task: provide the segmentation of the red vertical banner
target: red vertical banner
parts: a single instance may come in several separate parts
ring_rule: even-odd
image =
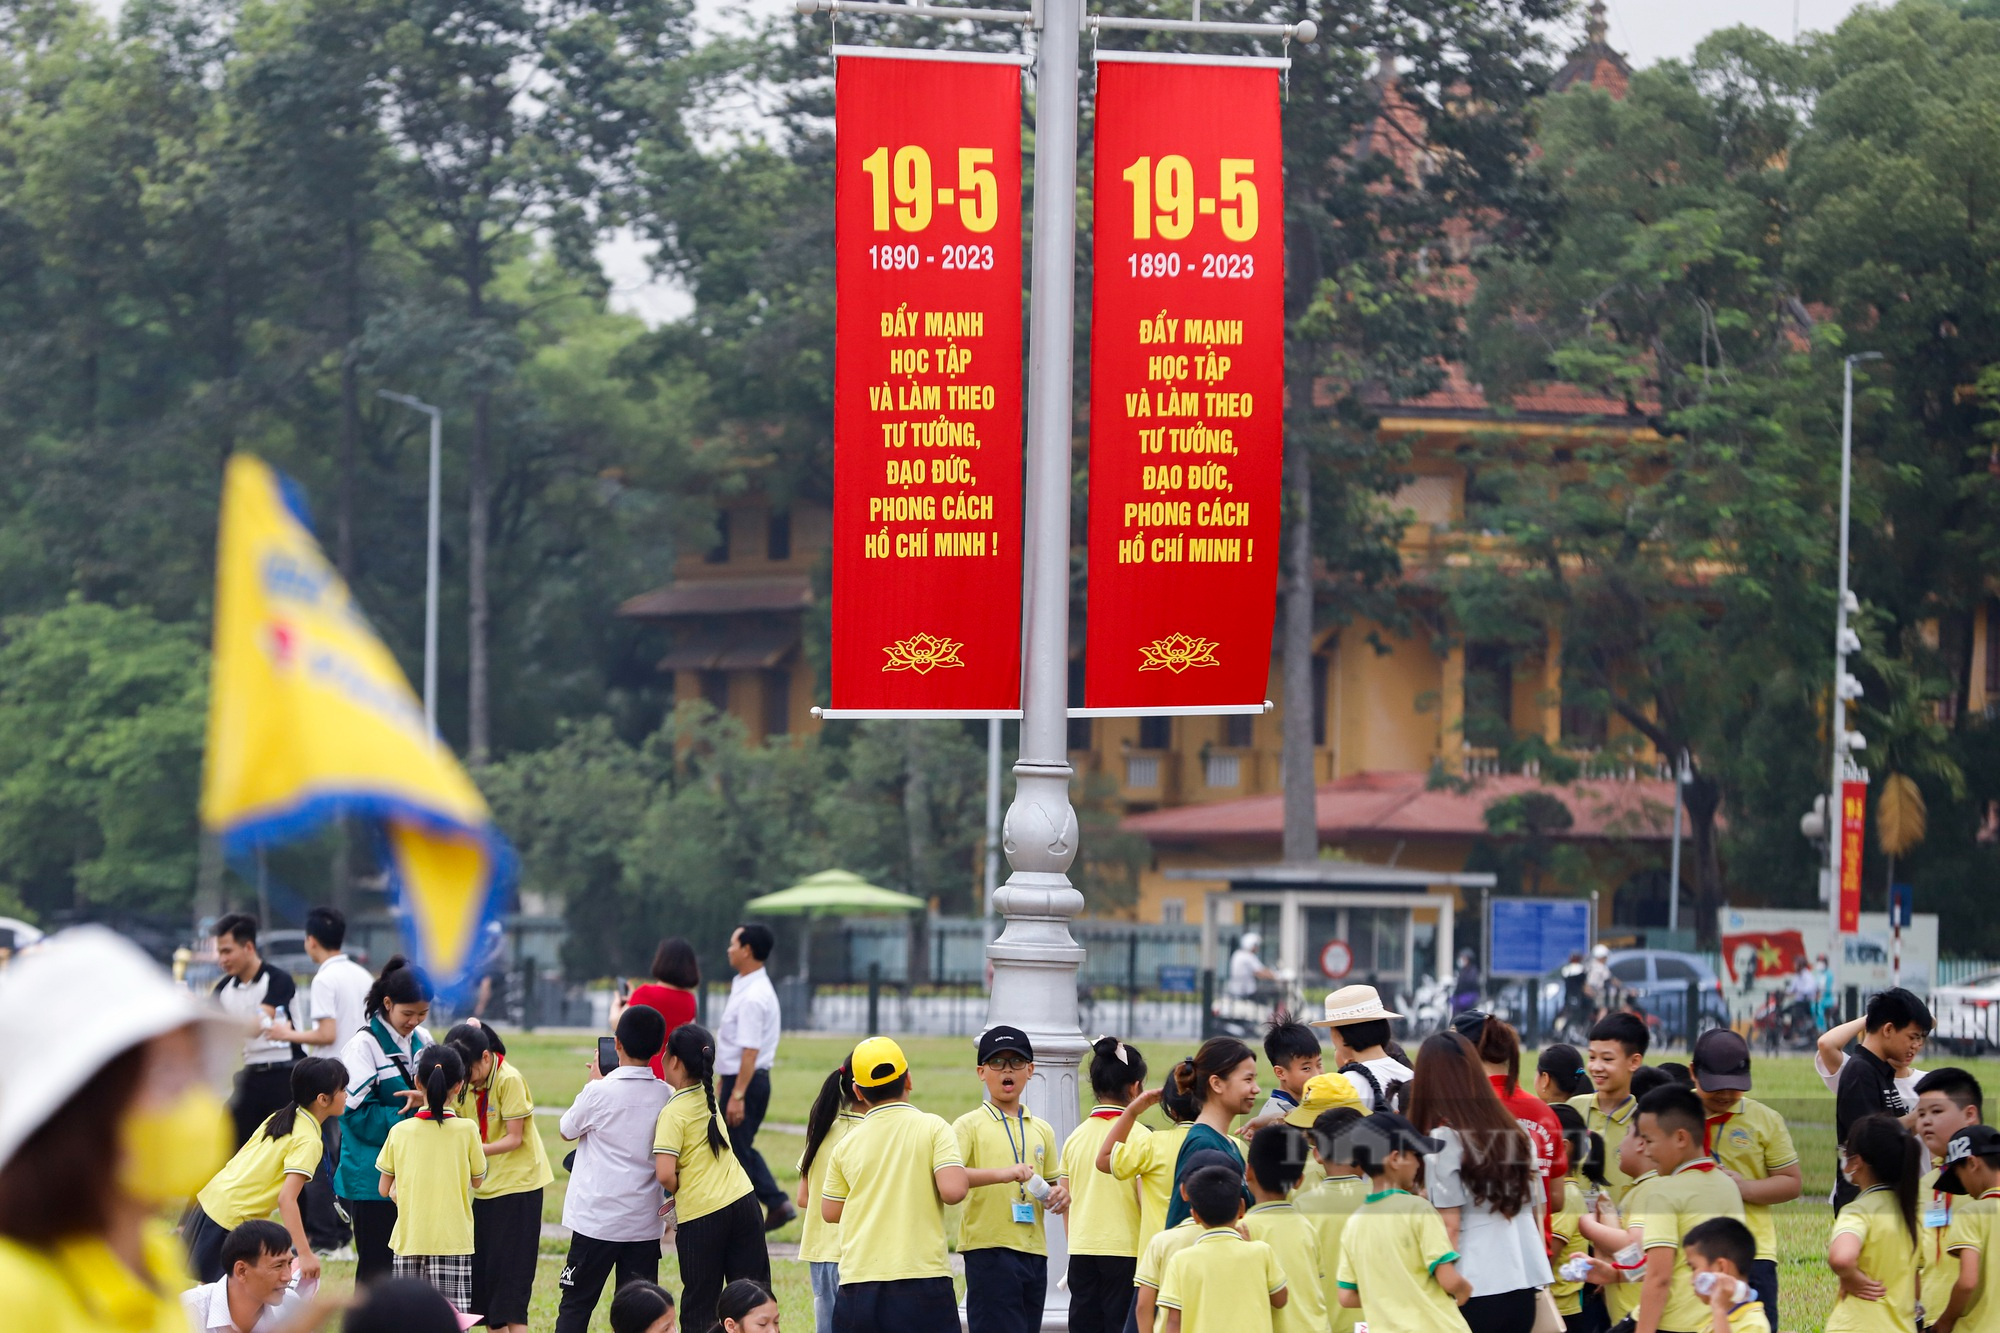
[[[1021,78],[1018,64],[840,55],[836,75],[836,335],[831,704],[835,710],[981,713],[1019,708],[1021,589]]]
[[[1867,783],[1854,781],[1843,781],[1841,789],[1840,835],[1841,843],[1841,871],[1839,887],[1839,931],[1844,934],[1858,931],[1863,863]]]
[[[1277,584],[1283,400],[1283,203],[1278,70],[1269,67],[1117,62],[1100,57],[1094,147],[1094,265],[1091,350],[1089,580],[1085,703],[1102,709],[1260,704],[1267,696]]]

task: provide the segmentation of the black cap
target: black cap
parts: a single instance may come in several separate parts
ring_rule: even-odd
[[[1451,1027],[1469,1041],[1476,1043],[1490,1014],[1482,1009],[1472,1008],[1460,1012],[1451,1019]]]
[[[1957,1131],[1948,1142],[1944,1164],[1935,1186],[1939,1192],[1954,1194],[1965,1194],[1970,1192],[1958,1177],[1958,1164],[1972,1157],[1991,1158],[2000,1157],[2000,1129],[1984,1124],[1974,1124]]]
[[[1226,1151],[1209,1148],[1197,1150],[1189,1155],[1182,1165],[1180,1176],[1183,1180],[1196,1171],[1208,1167],[1224,1167],[1239,1175],[1244,1174],[1244,1164]]]
[[[982,1034],[977,1049],[977,1063],[984,1065],[993,1057],[1003,1052],[1014,1052],[1030,1062],[1034,1059],[1033,1048],[1026,1034],[1018,1028],[1007,1025],[996,1025]]]
[[[1750,1049],[1744,1038],[1731,1029],[1715,1028],[1701,1034],[1694,1045],[1690,1063],[1694,1078],[1703,1092],[1748,1091],[1752,1086]]]

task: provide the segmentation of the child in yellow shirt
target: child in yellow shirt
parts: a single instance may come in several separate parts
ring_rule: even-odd
[[[1068,1251],[1069,1326],[1073,1333],[1120,1333],[1131,1304],[1138,1255],[1141,1214],[1138,1183],[1097,1170],[1098,1151],[1112,1124],[1143,1090],[1148,1067],[1141,1053],[1114,1037],[1104,1036],[1095,1040],[1088,1072],[1095,1104],[1065,1142],[1060,1155],[1059,1181],[1071,1195],[1067,1226]]]
[[[1844,1175],[1860,1192],[1836,1216],[1828,1253],[1829,1264],[1840,1279],[1841,1290],[1824,1326],[1828,1333],[1915,1333],[1918,1229],[1915,1199],[1922,1166],[1918,1142],[1894,1117],[1877,1113],[1857,1119],[1846,1137]]]
[[[1983,1257],[2000,1249],[2000,1130],[1984,1124],[1970,1124],[1950,1136],[1936,1188],[1948,1194],[1965,1196],[1952,1205],[1944,1250],[1956,1263],[1956,1278],[1947,1303],[1931,1327],[1935,1333],[1989,1333],[2000,1326],[2000,1302],[1992,1299],[1983,1274]]]
[[[1273,1333],[1272,1313],[1288,1305],[1287,1277],[1271,1247],[1261,1241],[1245,1240],[1233,1225],[1243,1216],[1242,1178],[1220,1166],[1184,1173],[1183,1180],[1192,1215],[1203,1227],[1200,1236],[1168,1261],[1157,1303],[1165,1314],[1164,1333]]]
[[[1274,1333],[1325,1333],[1327,1318],[1319,1263],[1318,1240],[1312,1222],[1292,1204],[1292,1194],[1302,1174],[1308,1152],[1305,1134],[1287,1123],[1277,1123],[1261,1128],[1251,1141],[1246,1156],[1246,1182],[1255,1201],[1242,1219],[1251,1239],[1269,1245],[1280,1263],[1289,1297],[1273,1316]]]
[[[1138,1240],[1140,1253],[1163,1230],[1174,1190],[1175,1166],[1185,1139],[1200,1111],[1191,1095],[1179,1092],[1171,1069],[1160,1089],[1141,1092],[1110,1125],[1098,1149],[1097,1169],[1123,1180],[1136,1178],[1140,1184],[1141,1219]],[[1151,1130],[1137,1122],[1140,1116],[1157,1104],[1169,1123],[1165,1129]]]
[[[1161,1230],[1147,1244],[1136,1266],[1132,1315],[1126,1327],[1142,1333],[1165,1333],[1165,1312],[1158,1307],[1157,1298],[1163,1284],[1165,1271],[1172,1258],[1200,1237],[1202,1228],[1197,1218],[1191,1215],[1176,1227]],[[1189,1155],[1181,1184],[1177,1187],[1183,1199],[1187,1198],[1187,1180],[1194,1172],[1209,1167],[1219,1167],[1236,1174],[1240,1196],[1242,1182],[1241,1165],[1227,1153],[1217,1149],[1203,1149]]]
[[[1463,1333],[1466,1326],[1459,1308],[1473,1295],[1471,1283],[1458,1272],[1454,1250],[1439,1212],[1413,1191],[1425,1155],[1443,1151],[1443,1142],[1419,1133],[1405,1117],[1378,1110],[1348,1129],[1341,1156],[1369,1175],[1373,1189],[1345,1229],[1336,1279],[1339,1305],[1360,1311],[1371,1327],[1398,1333]]]
[[[393,1277],[428,1280],[460,1313],[471,1313],[471,1281],[475,1236],[470,1197],[487,1172],[486,1157],[476,1126],[450,1109],[466,1081],[464,1062],[457,1050],[447,1045],[426,1046],[417,1063],[417,1081],[425,1091],[426,1107],[392,1127],[377,1158],[381,1194],[397,1203],[397,1220],[390,1239]]]
[[[1763,1304],[1747,1280],[1756,1256],[1757,1239],[1747,1225],[1732,1218],[1714,1218],[1692,1227],[1683,1238],[1683,1248],[1693,1273],[1696,1293],[1701,1296],[1705,1285],[1711,1323],[1705,1333],[1772,1333]]]
[[[1335,1301],[1333,1283],[1340,1264],[1341,1242],[1348,1221],[1360,1208],[1371,1191],[1370,1181],[1345,1160],[1341,1146],[1349,1129],[1365,1118],[1356,1106],[1340,1106],[1321,1112],[1313,1121],[1311,1131],[1312,1150],[1322,1178],[1310,1188],[1301,1188],[1294,1197],[1294,1204],[1314,1228],[1322,1299],[1326,1307],[1326,1327],[1330,1333],[1348,1333],[1358,1321],[1359,1310],[1342,1306]]]

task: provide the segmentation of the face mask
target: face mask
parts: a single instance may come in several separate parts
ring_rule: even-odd
[[[119,1184],[131,1197],[149,1206],[180,1205],[202,1188],[230,1156],[231,1130],[223,1101],[208,1087],[196,1084],[167,1106],[135,1111],[126,1117],[122,1135],[123,1154],[119,1172]]]

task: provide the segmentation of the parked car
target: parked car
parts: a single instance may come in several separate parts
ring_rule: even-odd
[[[1698,1030],[1729,1025],[1729,1014],[1722,983],[1702,955],[1647,948],[1612,951],[1608,961],[1612,975],[1650,1017],[1658,1019],[1664,1037],[1685,1031],[1684,1016],[1690,981],[1697,985]],[[1587,1040],[1587,1023],[1573,1017],[1564,1023],[1564,986],[1560,971],[1548,973],[1539,982],[1538,1031],[1545,1040],[1564,1040],[1580,1046]]]
[[[2000,971],[1989,971],[1971,976],[1956,984],[1934,988],[1929,999],[1936,1025],[1930,1039],[1956,1050],[1974,1055],[2000,1045]]]

